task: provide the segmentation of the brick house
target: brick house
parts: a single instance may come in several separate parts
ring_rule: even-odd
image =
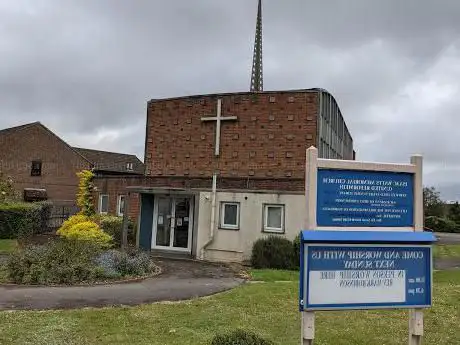
[[[321,89],[287,91],[230,93],[152,100],[148,102],[145,147],[145,176],[127,179],[123,182],[112,178],[105,179],[106,191],[119,194],[119,188],[124,188],[137,203],[127,205],[130,210],[140,209],[138,220],[138,246],[159,253],[174,253],[200,259],[222,261],[244,261],[249,259],[253,242],[262,236],[273,234],[293,239],[301,229],[305,207],[304,192],[305,158],[306,149],[311,146],[318,146],[320,158],[354,160],[353,141],[337,103],[332,95]]]
[[[144,175],[144,165],[136,156],[132,155],[99,151],[72,147],[45,126],[39,122],[35,122],[19,126],[0,130],[0,172],[13,178],[17,191],[26,197],[28,191],[39,191],[41,197],[52,201],[57,204],[75,204],[75,200],[78,186],[78,178],[76,173],[85,169],[92,169],[97,176],[129,176]]]

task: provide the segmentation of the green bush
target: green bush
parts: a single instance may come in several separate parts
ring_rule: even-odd
[[[430,229],[436,232],[437,232],[460,233],[460,224],[457,223],[449,219],[433,216],[429,216],[425,218],[425,227]]]
[[[92,281],[103,276],[103,269],[94,263],[94,259],[100,252],[99,246],[89,242],[83,241],[54,240],[45,245],[33,245],[16,251],[9,257],[6,265],[9,279],[15,283],[20,284],[73,284],[79,282]]]
[[[41,233],[47,229],[47,223],[51,210],[51,205],[46,202],[29,203],[16,202],[12,203],[8,203],[0,204],[0,239],[15,239],[27,237],[36,234]]]
[[[121,244],[123,225],[123,217],[111,216],[101,216],[99,220],[97,221],[100,225],[101,229],[108,234],[112,236],[115,246],[120,246]],[[128,222],[128,244],[135,245],[136,241],[135,225],[133,221],[129,219]]]
[[[271,341],[263,338],[256,334],[255,333],[243,330],[237,330],[224,334],[220,335],[216,335],[212,340],[211,345],[273,345],[275,344]]]
[[[299,264],[299,257],[296,256],[295,249],[293,242],[283,237],[273,236],[268,236],[268,237],[259,239],[254,243],[251,258],[251,263],[254,268],[288,269],[289,270],[298,268]]]
[[[300,251],[301,245],[300,234],[298,234],[294,240],[293,242],[294,256],[295,264],[296,268],[300,268]]]

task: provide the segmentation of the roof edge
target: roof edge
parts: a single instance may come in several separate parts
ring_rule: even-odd
[[[147,102],[148,104],[156,102],[175,100],[191,98],[210,97],[221,96],[244,95],[261,95],[265,94],[286,93],[297,93],[302,92],[306,93],[315,92],[327,92],[326,90],[319,88],[308,88],[304,89],[294,89],[278,90],[260,91],[254,92],[248,91],[228,92],[218,93],[198,94],[188,95],[173,97],[168,97],[162,98],[152,99]]]
[[[94,149],[87,148],[81,147],[73,146],[71,147],[75,150],[85,150],[89,151],[106,153],[111,154],[115,154],[128,156],[136,158],[141,164],[145,164],[145,163],[141,161],[139,157],[135,154],[119,152],[110,151]]]

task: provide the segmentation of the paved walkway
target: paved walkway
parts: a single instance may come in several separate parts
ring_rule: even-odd
[[[140,282],[119,284],[82,287],[34,287],[0,286],[0,310],[68,309],[74,308],[131,305],[136,305],[161,301],[172,301],[183,300],[206,296],[221,292],[238,286],[245,281],[235,276],[234,271],[226,267],[186,261],[164,260],[158,263],[163,270],[163,274],[155,278],[151,278]]]
[[[440,244],[460,244],[460,233],[435,233],[436,238],[437,237],[439,245]]]

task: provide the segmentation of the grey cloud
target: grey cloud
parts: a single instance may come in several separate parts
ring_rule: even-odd
[[[0,127],[39,120],[75,145],[132,152],[143,158],[145,112],[148,99],[213,92],[245,91],[249,89],[257,1],[243,0],[222,1],[208,0],[129,1],[121,0],[11,0],[0,3]],[[426,179],[452,195],[460,195],[460,186],[456,185],[457,163],[460,150],[455,144],[457,97],[451,95],[445,100],[440,99],[431,109],[416,107],[418,100],[406,92],[409,86],[435,82],[459,88],[456,79],[438,80],[453,71],[453,64],[460,64],[460,21],[460,3],[456,0],[443,0],[441,7],[437,1],[408,0],[402,1],[336,0],[309,2],[303,0],[273,1],[264,0],[264,89],[287,89],[321,87],[330,91],[337,99],[355,140],[358,157],[366,160],[407,161],[412,153],[425,153]],[[118,133],[113,137],[100,135],[101,131]],[[434,65],[441,71],[431,72]],[[449,52],[450,60],[443,59]]]

